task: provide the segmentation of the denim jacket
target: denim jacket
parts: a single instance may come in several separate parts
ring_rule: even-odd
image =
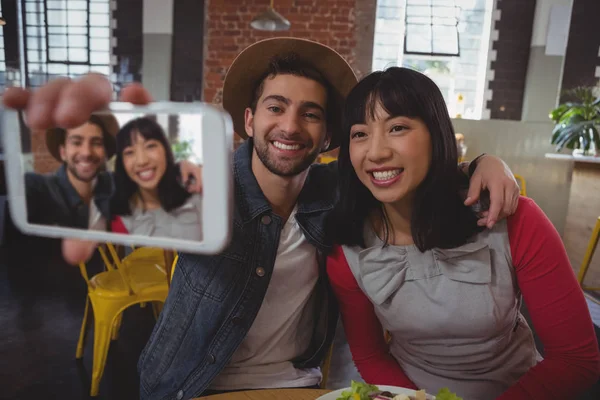
[[[139,365],[141,399],[188,399],[200,396],[229,362],[232,356],[247,334],[262,304],[273,270],[281,231],[284,221],[272,211],[251,170],[252,140],[247,140],[236,152],[234,157],[235,201],[231,243],[220,255],[181,254],[175,270],[168,297],[150,338],[140,358]],[[298,199],[296,218],[306,238],[318,249],[320,278],[317,284],[316,319],[312,341],[308,351],[297,359],[291,360],[297,368],[318,367],[322,361],[333,339],[338,316],[337,307],[333,294],[329,289],[325,268],[326,254],[332,245],[325,232],[325,220],[334,205],[337,187],[336,165],[311,165],[307,179]]]

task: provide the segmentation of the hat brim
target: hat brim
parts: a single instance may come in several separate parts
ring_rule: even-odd
[[[118,121],[114,115],[107,113],[93,115],[98,118],[104,126],[103,136],[105,151],[107,160],[111,158],[116,152],[116,140],[115,138],[120,128]],[[66,130],[62,128],[57,127],[46,130],[46,146],[49,152],[57,161],[61,162],[63,161],[60,153],[60,146],[64,144],[66,136]]]
[[[255,87],[266,72],[273,57],[293,53],[303,62],[311,65],[325,77],[331,86],[336,101],[328,101],[331,106],[339,108],[332,114],[340,116],[340,121],[330,121],[330,145],[323,151],[329,151],[338,147],[341,133],[341,119],[343,102],[350,91],[357,83],[357,78],[352,68],[341,55],[329,47],[313,41],[303,39],[284,37],[286,38],[273,38],[260,41],[248,47],[240,53],[233,62],[226,75],[223,90],[223,107],[232,117],[235,132],[245,140],[248,136],[245,127],[245,109],[249,107],[253,99]]]

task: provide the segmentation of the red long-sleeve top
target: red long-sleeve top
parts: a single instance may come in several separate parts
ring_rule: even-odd
[[[600,355],[592,321],[583,295],[570,264],[563,244],[555,228],[540,208],[530,199],[521,197],[516,213],[508,219],[508,232],[512,258],[519,287],[532,320],[534,329],[544,345],[544,360],[533,367],[517,382],[498,398],[502,400],[561,399],[573,398],[596,383],[600,376]],[[383,335],[383,329],[374,311],[374,306],[359,287],[340,246],[336,246],[328,261],[327,269],[331,284],[339,302],[342,319],[355,364],[363,379],[370,384],[401,386],[416,389],[389,351]],[[358,315],[360,323],[353,323]]]

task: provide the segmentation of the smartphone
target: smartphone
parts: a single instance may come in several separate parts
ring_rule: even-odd
[[[208,103],[188,103],[156,102],[144,107],[115,101],[104,110],[94,113],[86,123],[79,127],[66,130],[58,127],[42,132],[32,132],[25,124],[22,112],[9,109],[1,109],[7,192],[10,214],[17,228],[28,234],[56,238],[73,238],[97,242],[107,242],[129,246],[147,246],[200,254],[214,254],[223,250],[230,241],[233,205],[233,126],[230,114]],[[199,179],[202,191],[194,191]]]

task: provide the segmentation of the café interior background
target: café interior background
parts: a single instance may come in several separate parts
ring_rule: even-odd
[[[563,238],[574,269],[579,270],[592,230],[600,213],[600,164],[588,158],[574,159],[567,149],[558,154],[549,140],[554,126],[547,114],[561,102],[563,90],[579,86],[596,86],[600,77],[600,36],[598,32],[599,0],[449,0],[443,5],[425,0],[276,0],[273,7],[291,23],[288,31],[268,32],[253,29],[249,23],[269,6],[269,0],[21,0],[15,1],[1,0],[0,11],[5,24],[0,29],[0,89],[18,84],[36,88],[55,76],[77,76],[92,70],[109,76],[115,86],[115,100],[122,85],[136,81],[144,84],[156,100],[220,102],[223,80],[229,64],[242,49],[260,39],[281,35],[314,39],[332,47],[347,58],[359,76],[393,65],[413,67],[429,75],[442,89],[458,133],[464,134],[467,160],[485,152],[498,155],[527,183],[527,195],[539,203]],[[6,359],[14,360],[16,339],[9,336],[0,346],[1,370],[27,368],[46,370],[31,373],[35,386],[50,387],[53,374],[37,363],[42,356],[23,356],[28,360],[9,366]],[[53,171],[58,165],[46,149],[42,134],[26,131],[22,138],[30,167],[41,172]],[[82,299],[71,301],[72,315],[66,312],[60,333],[66,360],[72,360],[81,317]],[[27,321],[24,303],[10,303],[11,283],[4,276],[1,331],[14,324],[15,315]],[[133,364],[146,334],[131,333],[134,343],[124,351],[128,372],[112,374],[116,386],[136,377]],[[592,260],[587,279],[589,285],[600,285],[600,256]],[[15,383],[13,372],[12,389],[0,396],[24,396],[32,382]],[[168,119],[169,131],[192,132],[187,121],[172,117]],[[431,25],[431,14],[444,16]],[[151,324],[151,318],[140,317],[140,324]],[[22,355],[35,349],[24,347],[19,351]],[[57,346],[46,339],[44,346]]]

